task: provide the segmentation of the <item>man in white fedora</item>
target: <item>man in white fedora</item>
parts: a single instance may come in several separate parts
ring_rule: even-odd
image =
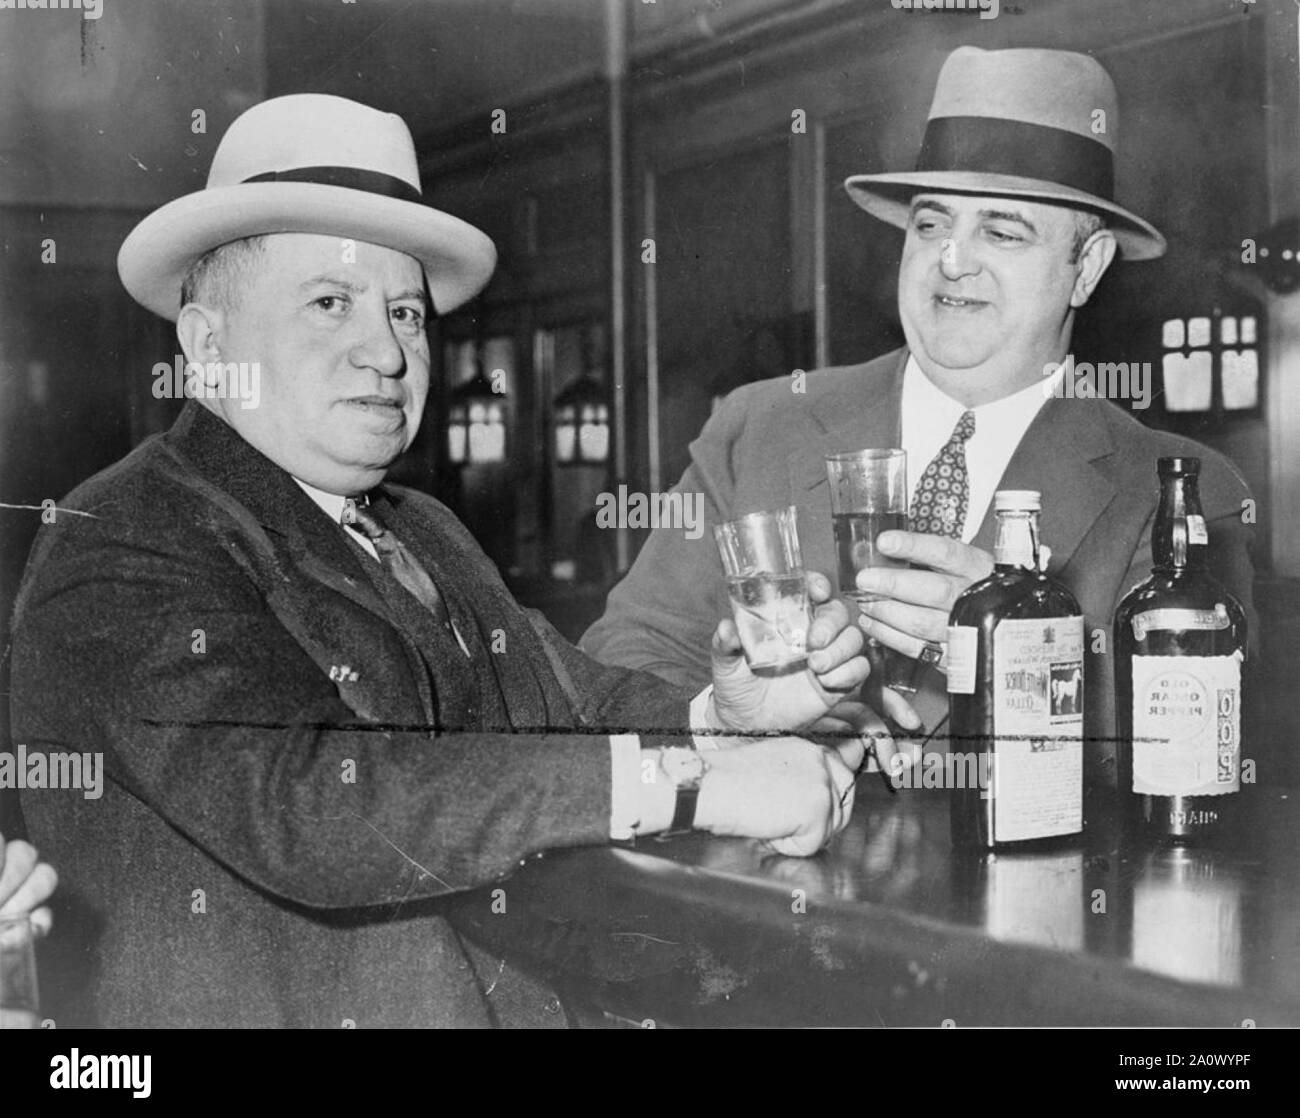
[[[987,51],[963,46],[949,56],[941,70],[915,171],[850,177],[846,189],[867,213],[907,231],[897,285],[906,347],[868,363],[809,374],[802,395],[787,377],[751,384],[731,394],[691,445],[692,461],[677,488],[704,494],[707,520],[722,520],[760,508],[797,502],[805,561],[815,570],[835,567],[824,455],[873,447],[905,448],[912,486],[911,531],[882,533],[880,546],[912,569],[864,571],[857,586],[885,597],[861,609],[865,633],[918,662],[914,697],[886,689],[872,700],[903,729],[927,736],[946,716],[943,648],[950,608],[963,589],[992,571],[993,493],[1000,488],[1042,491],[1042,539],[1051,547],[1051,570],[1073,590],[1086,614],[1086,773],[1091,786],[1114,784],[1114,705],[1110,629],[1115,606],[1149,568],[1149,527],[1158,500],[1157,456],[1198,455],[1213,567],[1250,611],[1252,530],[1240,516],[1249,491],[1239,472],[1222,456],[1189,440],[1148,429],[1110,401],[1061,397],[1046,376],[1068,355],[1074,319],[1116,256],[1135,262],[1159,257],[1166,244],[1154,227],[1114,201],[1117,92],[1102,65],[1082,54],[1034,49]],[[670,532],[655,531],[580,646],[606,663],[646,669],[687,687],[708,678],[700,643],[723,595],[711,549]]]
[[[37,540],[14,614],[12,690],[13,739],[30,755],[71,750],[103,754],[102,796],[29,787],[21,802],[33,836],[63,878],[61,934],[76,939],[83,975],[45,975],[47,991],[63,986],[64,1024],[346,1027],[556,1022],[543,993],[490,967],[481,982],[471,952],[443,916],[439,897],[499,881],[533,851],[694,827],[766,840],[784,854],[814,854],[847,819],[860,744],[826,748],[792,736],[697,751],[689,726],[736,732],[835,725],[826,714],[866,678],[861,634],[824,579],[809,579],[819,602],[808,671],[765,680],[748,672],[730,621],[711,634],[714,689],[695,695],[643,674],[596,665],[517,604],[462,524],[433,498],[382,482],[417,431],[429,386],[428,317],[465,303],[489,280],[496,254],[485,234],[423,202],[412,138],[401,119],[334,96],[289,95],[254,106],[232,124],[215,154],[207,186],[146,216],[120,248],[119,274],[135,299],[175,324],[188,366],[217,381],[237,366],[260,370],[257,406],[217,388],[187,401],[173,429],[75,490]]]

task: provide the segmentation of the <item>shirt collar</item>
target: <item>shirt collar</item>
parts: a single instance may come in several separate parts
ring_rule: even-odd
[[[318,489],[306,483],[295,477],[294,480],[312,500],[319,507],[337,524],[343,524],[342,516],[345,504],[349,498]],[[368,503],[365,497],[357,498],[357,502],[363,506]]]

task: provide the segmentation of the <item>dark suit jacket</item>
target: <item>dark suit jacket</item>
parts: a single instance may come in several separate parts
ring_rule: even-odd
[[[1190,440],[1149,429],[1109,401],[1053,398],[1044,405],[1013,455],[998,487],[1042,491],[1041,536],[1052,552],[1049,570],[1071,587],[1083,609],[1090,653],[1086,668],[1086,762],[1092,783],[1113,783],[1114,693],[1111,657],[1111,623],[1118,601],[1149,573],[1151,527],[1159,495],[1155,460],[1162,455],[1194,455],[1202,458],[1201,491],[1215,571],[1247,609],[1253,634],[1251,528],[1241,517],[1248,489],[1239,472],[1222,456]],[[835,578],[836,568],[824,454],[901,444],[900,401],[906,349],[861,365],[820,370],[807,376],[804,393],[793,392],[789,377],[744,386],[729,396],[690,447],[692,462],[675,488],[686,493],[702,492],[708,524],[760,510],[797,504],[804,566]],[[710,619],[726,615],[728,606],[719,557],[710,530],[691,540],[680,530],[660,528],[653,532],[627,577],[611,592],[605,614],[586,632],[579,646],[605,663],[648,670],[685,687],[707,683]],[[990,507],[972,544],[992,553],[995,516]],[[941,703],[942,680],[929,681]],[[926,723],[933,726],[936,710],[931,703]],[[1090,635],[1103,629],[1104,647]]]
[[[86,800],[79,791],[29,790],[21,802],[35,842],[60,873],[65,912],[56,935],[76,940],[86,972],[78,1023],[151,1026],[489,1025],[493,1014],[463,943],[439,913],[438,896],[502,879],[531,851],[609,840],[610,771],[607,729],[686,727],[689,696],[648,675],[600,667],[514,603],[491,563],[451,512],[427,496],[392,487],[379,498],[390,526],[436,576],[477,655],[472,666],[397,584],[318,509],[294,481],[193,400],[173,428],[74,491],[57,515],[37,540],[15,611],[12,683],[13,740],[34,749],[103,751],[106,780],[102,800]]]

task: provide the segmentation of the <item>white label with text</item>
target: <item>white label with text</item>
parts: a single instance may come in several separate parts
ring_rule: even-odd
[[[951,694],[973,694],[975,690],[978,643],[978,631],[977,627],[950,625],[948,631],[947,690]]]
[[[1018,841],[1075,833],[1082,829],[1083,648],[1083,618],[1075,616],[1044,619],[1003,619],[994,632],[994,842]]]
[[[1132,662],[1133,684],[1133,792],[1158,796],[1216,795],[1239,791],[1240,715],[1240,657],[1234,654],[1209,657],[1175,656],[1135,656]]]

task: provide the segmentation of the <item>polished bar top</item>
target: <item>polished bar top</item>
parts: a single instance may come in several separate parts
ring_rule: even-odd
[[[1107,798],[1090,805],[1083,838],[1053,851],[978,856],[954,852],[949,842],[947,792],[912,788],[890,796],[874,776],[860,778],[853,820],[826,851],[811,860],[773,856],[757,842],[696,835],[548,854],[530,860],[498,887],[456,898],[455,919],[469,936],[550,982],[563,998],[604,1020],[672,1026],[1271,1026],[1300,1024],[1300,791],[1246,787],[1234,830],[1201,847],[1163,847],[1125,834]]]

